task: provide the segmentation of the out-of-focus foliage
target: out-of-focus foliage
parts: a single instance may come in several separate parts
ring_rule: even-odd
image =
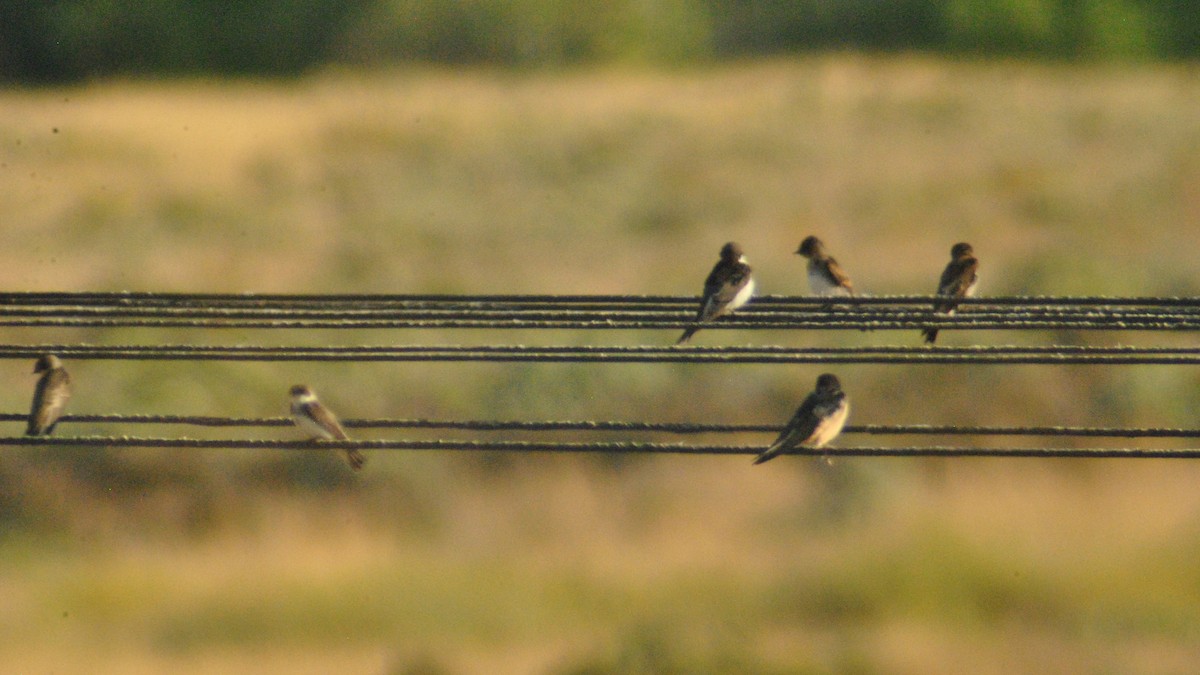
[[[218,0],[149,0],[132,3],[115,0],[70,0],[43,3],[24,0],[0,0],[0,71],[4,79],[36,82],[69,80],[118,74],[246,74],[291,75],[329,59],[347,21],[375,3],[365,0],[287,0],[283,2],[252,0],[225,2]]]
[[[848,48],[876,51],[924,51],[960,54],[1102,59],[1174,59],[1200,56],[1200,7],[1185,0],[619,0],[588,4],[572,0],[246,0],[232,4],[213,0],[153,0],[136,4],[105,0],[64,0],[52,3],[0,0],[0,78],[11,81],[44,82],[129,74],[289,75],[329,63],[384,65],[409,61],[511,65],[555,65],[615,61],[682,62],[756,54]]]
[[[582,3],[563,0],[462,0],[458,2],[431,2],[427,0],[384,0],[372,4],[347,31],[339,45],[344,51],[335,57],[374,63],[414,60],[454,63],[557,64],[618,60],[680,61],[710,53],[711,27],[708,15],[695,0],[618,0],[602,3]]]

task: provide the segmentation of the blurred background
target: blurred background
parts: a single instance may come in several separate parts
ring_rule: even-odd
[[[983,295],[1195,295],[1200,288],[1194,244],[1200,211],[1200,6],[1180,0],[621,0],[604,4],[548,0],[299,0],[260,2],[66,0],[53,3],[0,1],[0,286],[6,290],[309,293],[697,294],[724,241],[741,242],[765,294],[807,293],[798,241],[817,233],[865,294],[930,293],[955,241],[975,245]],[[378,452],[353,476],[337,454],[289,451],[6,448],[0,462],[0,653],[11,672],[184,673],[987,673],[1189,673],[1200,661],[1200,467],[1182,460],[844,459],[829,465],[793,457],[752,468],[748,457],[644,457]],[[575,419],[783,424],[822,370],[814,366],[599,364],[356,364],[72,361],[73,413],[283,416],[290,384],[308,382],[344,418]],[[1176,366],[838,366],[857,424],[1196,426],[1200,373]],[[678,336],[660,332],[331,331],[7,329],[3,343],[386,344],[669,344]],[[942,332],[943,344],[1195,344],[1189,334]],[[710,331],[699,332],[696,344],[917,344],[918,333]],[[33,363],[7,361],[0,411],[28,411]],[[148,431],[64,423],[58,436]],[[164,428],[162,435],[245,435],[252,432]],[[731,442],[768,444],[772,434],[747,434]],[[847,433],[837,444],[873,443]]]

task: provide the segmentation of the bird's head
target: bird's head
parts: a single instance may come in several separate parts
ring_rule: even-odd
[[[973,255],[973,248],[969,243],[961,242],[954,245],[951,250],[951,257],[954,259]]]
[[[795,253],[806,257],[811,258],[820,253],[823,248],[823,242],[815,236],[810,236],[804,239]]]
[[[62,363],[57,356],[50,354],[46,354],[39,357],[35,363],[35,367],[32,373],[36,374],[48,371],[62,367]]]
[[[840,382],[836,376],[830,373],[826,373],[819,376],[816,383],[816,388],[818,392],[833,393],[838,393],[841,389]]]
[[[744,262],[744,253],[740,245],[735,242],[727,242],[722,248],[720,254],[721,260],[727,262]]]

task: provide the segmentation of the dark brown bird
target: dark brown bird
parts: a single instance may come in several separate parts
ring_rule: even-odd
[[[961,299],[974,296],[977,284],[977,271],[978,263],[970,244],[961,242],[954,245],[951,250],[951,260],[943,272],[938,284],[937,295],[945,297],[935,302],[933,309],[935,313],[950,315],[954,314]],[[923,330],[922,334],[926,343],[933,344],[936,340],[939,329],[930,327]]]
[[[755,465],[768,461],[788,450],[798,447],[822,448],[831,441],[841,432],[849,413],[849,402],[836,376],[827,373],[819,376],[814,391],[807,396],[776,440],[754,460]]]
[[[26,436],[51,435],[70,397],[70,377],[57,356],[48,354],[37,358],[33,374],[42,374],[37,383],[28,420]]]
[[[318,400],[313,390],[305,385],[295,385],[290,389],[291,401],[291,415],[295,424],[309,434],[312,439],[339,440],[349,440],[335,415]],[[352,469],[361,469],[366,459],[357,449],[351,448],[344,451],[348,462]]]
[[[676,344],[686,343],[699,328],[701,323],[711,321],[736,310],[748,302],[753,294],[755,285],[750,268],[740,246],[734,242],[728,242],[721,249],[720,258],[706,279],[700,308],[695,319],[695,324],[687,328]]]

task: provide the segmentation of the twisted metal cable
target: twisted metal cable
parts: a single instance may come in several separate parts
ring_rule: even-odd
[[[603,296],[491,295],[469,296],[419,295],[259,295],[127,293],[72,294],[60,293],[0,293],[0,325],[18,327],[165,327],[310,329],[315,328],[363,329],[368,328],[639,329],[681,329],[691,324],[698,299],[690,296]],[[1130,330],[1194,330],[1200,327],[1200,298],[1016,297],[971,298],[960,301],[967,310],[951,316],[932,313],[933,296],[841,297],[836,299],[796,296],[765,296],[756,298],[744,309],[707,327],[719,329],[781,329],[792,328],[884,330],[910,330],[924,328]]]
[[[643,454],[652,453],[702,455],[755,455],[763,451],[763,446],[726,445],[696,445],[644,442],[548,442],[526,441],[422,440],[291,441],[286,440],[161,438],[124,436],[38,437],[0,437],[0,445],[19,446],[127,447],[134,448],[321,450],[330,449],[474,451]],[[1174,449],[1146,448],[957,447],[937,446],[864,447],[829,447],[821,449],[800,448],[784,454],[829,457],[995,457],[1028,458],[1154,458],[1200,459],[1200,448]]]
[[[121,291],[111,292],[0,292],[0,305],[81,305],[166,306],[213,306],[232,305],[266,307],[361,305],[403,305],[410,304],[475,306],[485,304],[561,306],[566,305],[648,305],[659,304],[696,306],[697,296],[623,294],[619,295],[486,294],[464,295],[430,294],[271,294],[140,292]],[[1162,297],[1158,296],[1123,297],[1113,296],[986,296],[961,299],[961,304],[1113,305],[1177,306],[1198,307],[1200,298],[1183,296]],[[860,295],[833,299],[813,296],[761,295],[754,298],[751,305],[776,304],[829,305],[832,301],[839,305],[884,304],[930,304],[935,297],[927,295]]]
[[[608,316],[604,318],[412,318],[245,318],[201,317],[179,318],[143,317],[73,317],[0,315],[0,327],[109,328],[295,329],[426,329],[613,330],[681,330],[692,325],[693,320],[680,316],[637,319]],[[833,315],[774,317],[761,312],[726,317],[704,326],[706,330],[776,330],[799,329],[878,331],[893,330],[909,331],[932,327],[943,329],[1005,330],[1084,330],[1191,331],[1200,330],[1200,316],[1157,314],[1120,314],[1067,316],[969,313],[946,315],[927,313],[904,315],[862,315],[845,317]]]
[[[360,419],[348,418],[340,421],[347,428],[374,429],[414,429],[531,432],[558,431],[615,432],[649,432],[685,435],[736,433],[778,433],[783,426],[768,424],[737,424],[603,420],[551,420],[537,421],[515,420],[441,420],[382,418]],[[951,435],[1138,438],[1200,438],[1200,429],[1149,427],[1003,426],[918,425],[846,425],[842,434],[891,435]],[[61,416],[60,423],[187,425],[209,427],[292,427],[291,417],[233,417],[178,415],[73,414]],[[22,422],[28,416],[20,413],[0,413],[0,422]]]
[[[410,295],[253,295],[145,293],[0,293],[0,325],[14,327],[89,327],[373,329],[380,328],[679,329],[691,325],[698,298],[690,296]],[[47,352],[71,359],[286,361],[471,361],[679,363],[1152,364],[1200,364],[1200,348],[1047,346],[785,348],[781,347],[444,345],[378,346],[156,345],[0,344],[0,358],[30,359]],[[935,328],[1190,331],[1200,329],[1200,298],[1008,297],[964,299],[957,315],[932,314],[933,296],[828,298],[764,296],[736,314],[705,326],[709,329],[821,329],[908,330]],[[0,445],[298,449],[331,448],[492,451],[717,454],[757,454],[763,447],[619,441],[577,442],[506,440],[359,440],[316,443],[290,440],[155,438],[128,436],[0,438]],[[776,425],[586,421],[386,420],[345,420],[346,427],[510,431],[606,431],[693,434],[710,433],[779,432]],[[1001,447],[966,448],[935,446],[855,447],[800,450],[793,454],[840,456],[1200,457],[1200,449]],[[958,435],[1117,438],[1198,438],[1200,430],[1156,428],[1055,427],[963,427],[952,425],[851,425],[844,431],[872,435]],[[290,426],[290,418],[229,418],[171,415],[73,415],[62,422],[180,424],[216,427]],[[6,414],[0,420],[21,421],[24,415]]]
[[[953,347],[910,346],[902,347],[797,347],[743,346],[721,347],[687,346],[533,346],[525,345],[445,346],[337,346],[181,345],[0,344],[0,359],[32,359],[48,352],[72,360],[354,361],[399,362],[549,362],[778,364],[783,363],[810,364],[854,363],[899,364],[1019,364],[1200,365],[1200,347],[1072,346],[987,346]]]

